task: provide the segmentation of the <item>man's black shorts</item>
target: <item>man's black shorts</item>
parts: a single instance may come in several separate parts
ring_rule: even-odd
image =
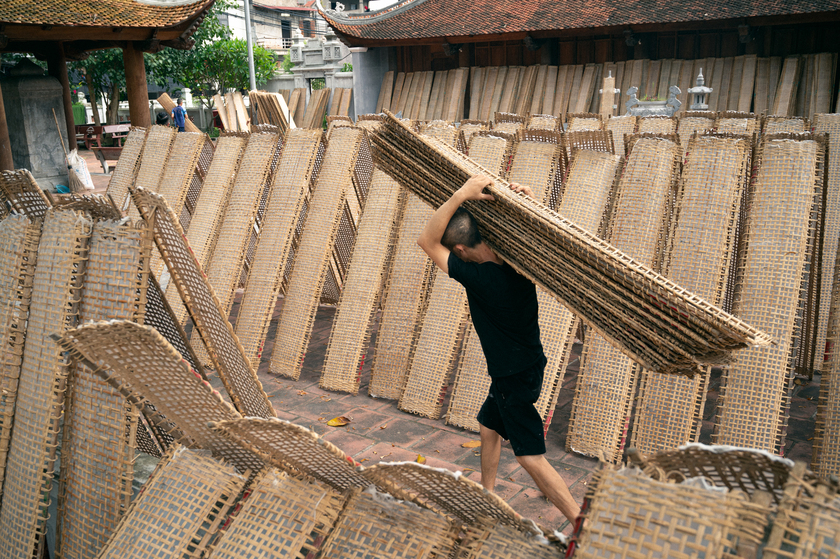
[[[477,419],[480,424],[496,432],[510,442],[515,456],[541,455],[546,453],[543,421],[533,404],[538,400],[542,388],[544,365],[544,360],[538,366],[509,376],[492,379],[488,396],[478,414]]]

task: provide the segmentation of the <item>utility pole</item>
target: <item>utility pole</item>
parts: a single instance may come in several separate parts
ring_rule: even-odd
[[[244,8],[246,31],[246,37],[248,61],[250,90],[256,90],[255,72],[253,54],[253,43],[251,23],[250,12],[250,0],[244,0]]]

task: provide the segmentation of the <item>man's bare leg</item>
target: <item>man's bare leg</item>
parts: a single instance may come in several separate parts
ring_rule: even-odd
[[[571,495],[565,482],[546,459],[544,455],[532,455],[528,456],[518,456],[517,460],[520,464],[534,480],[540,490],[555,507],[573,524],[580,513],[580,508]],[[483,466],[484,451],[482,451],[482,470]]]
[[[501,436],[495,431],[488,428],[480,424],[481,456],[481,482],[484,487],[490,491],[494,490],[498,465],[500,460]]]

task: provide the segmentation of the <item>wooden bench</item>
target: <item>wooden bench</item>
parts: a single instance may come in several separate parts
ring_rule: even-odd
[[[122,147],[122,140],[127,137],[131,127],[131,125],[127,123],[111,125],[106,125],[102,127],[102,134],[110,134],[112,139],[116,142],[116,147]]]
[[[101,142],[103,130],[103,126],[89,125],[76,125],[76,135],[77,143],[84,142],[85,148],[90,150],[94,142],[97,147],[101,147]]]
[[[108,165],[107,161],[117,161],[120,157],[123,147],[118,147],[92,147],[91,150],[95,153],[101,164],[104,173],[110,173],[113,168]]]

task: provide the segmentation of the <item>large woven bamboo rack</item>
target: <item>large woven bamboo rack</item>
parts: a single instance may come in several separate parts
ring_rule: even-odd
[[[476,216],[486,242],[516,269],[549,291],[593,327],[646,367],[665,373],[695,373],[701,363],[723,363],[729,360],[731,351],[745,347],[767,345],[772,341],[767,335],[721,310],[633,260],[597,237],[529,198],[512,193],[508,184],[454,150],[431,139],[422,138],[389,114],[386,124],[371,135],[377,164],[433,206],[439,206],[472,175],[480,173],[491,175],[493,183],[488,189],[497,199],[492,203],[467,202],[466,206]]]

